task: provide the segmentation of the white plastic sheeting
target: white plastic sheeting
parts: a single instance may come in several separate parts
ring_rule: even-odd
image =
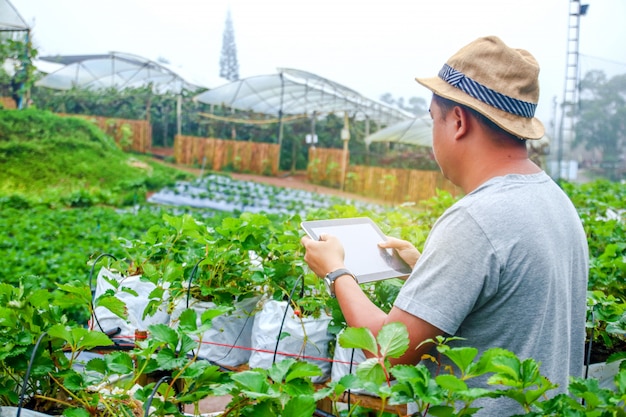
[[[28,25],[24,20],[19,14],[12,4],[7,0],[0,0],[0,31],[29,31],[30,29]]]
[[[226,84],[197,95],[194,99],[203,103],[217,105],[224,105],[231,108],[265,114],[279,116],[286,114],[325,114],[339,112],[347,112],[358,120],[368,119],[383,124],[393,123],[413,117],[407,112],[380,102],[366,98],[355,91],[337,83],[311,73],[295,69],[279,68],[277,74],[259,75]]]
[[[368,145],[375,142],[392,142],[427,147],[432,147],[432,119],[427,116],[403,121],[386,127],[364,138],[365,143]],[[533,151],[540,152],[541,148],[549,145],[550,141],[549,137],[544,135],[540,140],[527,140],[527,146]]]
[[[171,93],[178,94],[183,90],[194,91],[205,87],[188,81],[166,65],[132,54],[117,52],[112,52],[108,54],[40,57],[41,60],[63,64],[65,65],[59,69],[50,73],[37,82],[35,85],[54,89],[67,90],[72,88],[97,89],[115,88],[120,89],[141,87],[151,85],[156,93]]]
[[[432,147],[432,120],[428,117],[420,117],[407,120],[388,126],[364,138],[366,145],[376,142],[391,142],[407,144],[426,147]]]

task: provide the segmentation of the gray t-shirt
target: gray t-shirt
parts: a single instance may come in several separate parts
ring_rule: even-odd
[[[566,392],[570,376],[582,376],[585,332],[586,295],[588,272],[588,247],[581,221],[569,199],[547,174],[543,173],[529,175],[509,175],[491,179],[463,198],[444,213],[431,230],[421,256],[395,302],[395,306],[428,322],[448,334],[467,339],[454,344],[475,347],[481,352],[492,347],[500,347],[513,352],[521,359],[533,358],[541,363],[540,373],[561,387],[548,393]],[[476,415],[502,417],[521,413],[522,409],[504,398],[473,403],[484,408]],[[471,386],[482,386],[484,380],[468,381]]]

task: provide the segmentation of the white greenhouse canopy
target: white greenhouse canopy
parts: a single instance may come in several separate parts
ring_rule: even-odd
[[[346,112],[358,120],[368,119],[383,124],[393,123],[413,117],[410,113],[377,101],[365,98],[355,91],[332,81],[308,72],[293,69],[279,68],[277,74],[253,76],[248,78],[232,82],[199,94],[194,99],[205,104],[222,105],[236,109],[277,116],[303,114],[323,114],[339,112]]]
[[[0,32],[5,32],[22,31],[26,32],[30,30],[29,26],[19,14],[12,4],[7,0],[0,0]]]
[[[41,60],[63,64],[61,68],[43,77],[36,85],[53,89],[66,90],[73,88],[96,89],[115,88],[120,89],[141,87],[151,85],[156,93],[173,93],[178,94],[184,90],[194,91],[205,87],[188,81],[166,65],[138,56],[126,53],[112,52],[108,54],[90,55],[56,56],[40,57]]]
[[[427,147],[432,147],[432,119],[426,116],[403,121],[384,128],[364,138],[365,143],[369,145],[376,142],[386,142],[399,143]],[[539,148],[550,143],[549,137],[544,135],[540,140],[531,140],[527,141],[528,146],[532,148]]]
[[[428,117],[420,117],[402,121],[384,128],[364,138],[365,143],[368,145],[375,142],[387,142],[400,143],[426,147],[432,147],[432,120]]]

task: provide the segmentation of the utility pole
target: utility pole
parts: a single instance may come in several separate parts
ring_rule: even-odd
[[[580,0],[570,0],[569,7],[566,65],[563,100],[561,108],[561,114],[559,130],[557,157],[557,179],[565,178],[570,180],[569,173],[562,172],[569,166],[562,163],[564,158],[571,159],[571,147],[573,143],[575,132],[574,130],[578,113],[579,95],[579,47],[580,25],[580,17],[585,15],[588,9],[588,5],[580,3]]]

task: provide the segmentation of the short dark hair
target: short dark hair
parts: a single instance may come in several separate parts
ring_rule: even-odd
[[[511,138],[518,142],[525,142],[525,139],[517,136],[503,129],[487,117],[475,110],[465,105],[440,96],[436,94],[433,94],[433,101],[442,109],[444,114],[447,114],[453,107],[458,106],[469,112],[477,121],[491,130],[497,133]]]

